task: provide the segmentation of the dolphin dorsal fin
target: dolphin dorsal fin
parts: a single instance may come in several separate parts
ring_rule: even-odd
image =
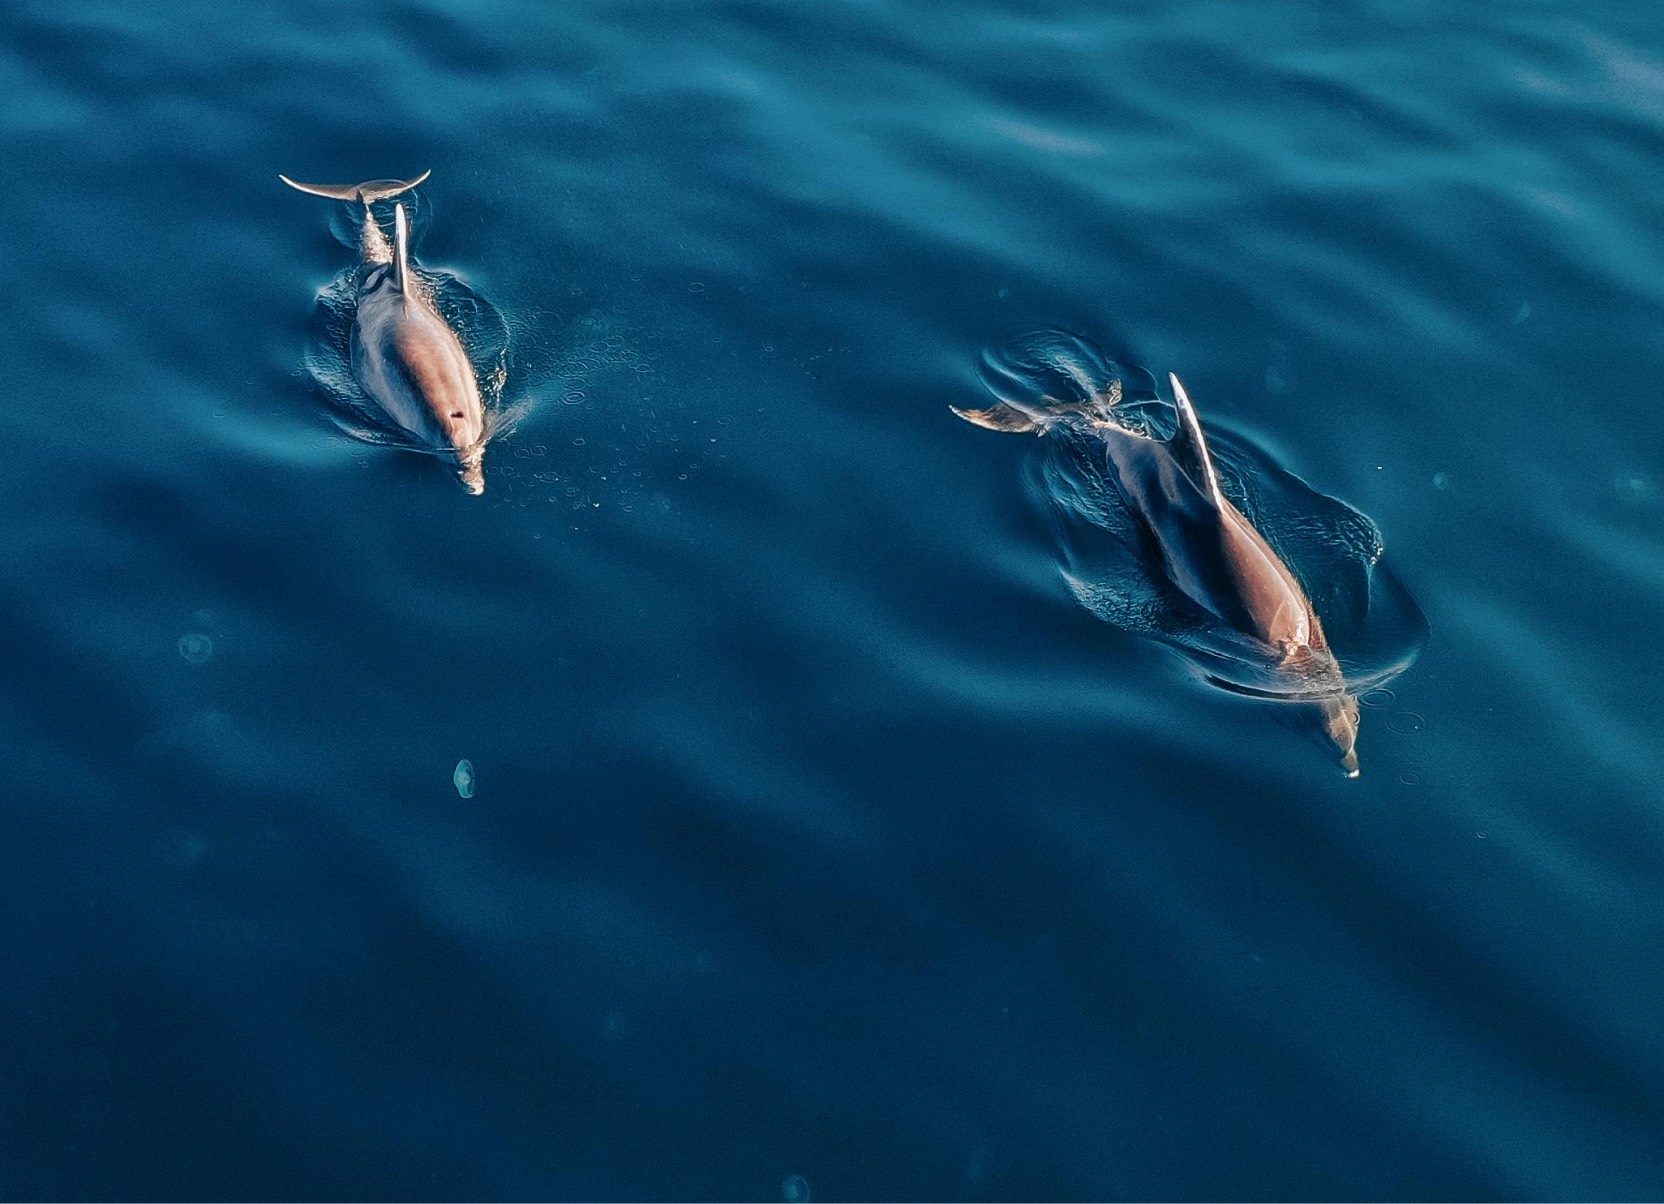
[[[1195,408],[1176,374],[1170,372],[1169,377],[1172,388],[1178,420],[1174,435],[1168,442],[1169,451],[1197,487],[1217,506],[1222,506],[1224,500],[1216,473]]]
[[[409,262],[408,257],[408,220],[403,203],[396,203],[395,216],[394,266],[396,287],[400,293],[408,293]]]

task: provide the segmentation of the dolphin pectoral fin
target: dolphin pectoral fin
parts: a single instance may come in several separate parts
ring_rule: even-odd
[[[1014,433],[1042,433],[1043,427],[1033,417],[1009,405],[1002,404],[989,409],[973,410],[950,406],[953,413],[974,424],[991,430]]]
[[[298,182],[279,173],[279,178],[287,185],[304,193],[347,202],[362,202],[366,205],[398,195],[424,182],[432,174],[430,169],[417,177],[406,181],[386,180],[375,180],[349,185],[315,184]]]
[[[1195,408],[1177,375],[1169,373],[1179,423],[1174,434],[1167,444],[1170,454],[1196,486],[1217,506],[1222,506],[1224,502],[1218,479]]]
[[[401,294],[407,293],[409,267],[408,252],[408,219],[403,202],[395,206],[395,221],[394,264],[396,287]]]

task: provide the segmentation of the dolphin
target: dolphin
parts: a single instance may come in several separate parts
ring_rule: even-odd
[[[1177,375],[1169,373],[1178,425],[1170,439],[1160,440],[1135,432],[1116,420],[1115,410],[1122,397],[1119,380],[1088,403],[1004,401],[985,410],[951,409],[965,420],[994,430],[1042,435],[1066,427],[1102,442],[1109,467],[1126,502],[1153,539],[1170,582],[1207,615],[1234,632],[1251,637],[1264,651],[1266,666],[1286,689],[1278,694],[1310,700],[1321,709],[1323,727],[1336,748],[1348,778],[1360,774],[1355,746],[1360,706],[1348,689],[1314,608],[1299,580],[1245,515],[1224,495],[1196,410]]]
[[[456,333],[438,312],[431,291],[411,269],[408,247],[409,220],[402,201],[394,206],[394,238],[391,245],[374,215],[372,205],[410,190],[427,179],[431,170],[409,181],[377,180],[351,185],[307,184],[279,175],[283,183],[305,193],[365,206],[360,249],[362,261],[351,340],[351,365],[355,378],[377,405],[422,447],[450,457],[468,494],[484,494],[483,456],[488,430],[475,370]]]

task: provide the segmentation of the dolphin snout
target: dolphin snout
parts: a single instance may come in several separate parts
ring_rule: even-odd
[[[483,468],[483,446],[477,446],[459,454],[458,477],[466,492],[471,496],[479,496],[485,493],[485,482]]]
[[[1330,738],[1341,755],[1341,764],[1347,778],[1357,778],[1359,774],[1359,762],[1355,746],[1359,728],[1360,717],[1359,704],[1354,695],[1342,694],[1339,698],[1327,700],[1325,704],[1325,727]]]

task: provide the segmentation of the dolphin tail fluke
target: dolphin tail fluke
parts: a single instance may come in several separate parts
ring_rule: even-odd
[[[948,407],[958,416],[976,425],[998,431],[1014,433],[1042,433],[1043,426],[1036,418],[1009,404],[1003,403],[992,408],[977,410]]]
[[[1039,402],[1011,401],[1002,397],[999,404],[988,409],[961,409],[957,405],[947,407],[964,419],[994,431],[1009,431],[1015,434],[1045,434],[1055,423],[1075,414],[1084,414],[1088,417],[1100,417],[1100,399],[1093,397],[1092,401],[1058,401],[1053,397],[1042,397]]]
[[[280,173],[279,178],[287,185],[301,192],[351,203],[360,202],[367,205],[396,196],[424,182],[432,174],[430,169],[417,177],[405,181],[391,180],[375,180],[349,185],[314,184],[295,181]]]

